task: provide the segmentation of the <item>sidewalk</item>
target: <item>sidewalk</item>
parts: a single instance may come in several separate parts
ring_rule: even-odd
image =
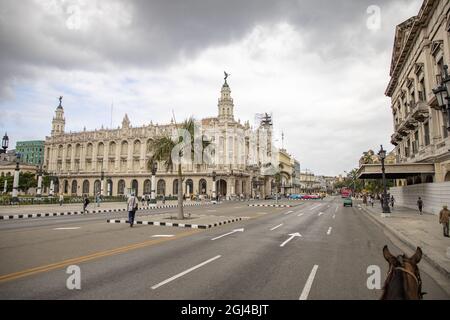
[[[413,250],[415,251],[418,246],[423,250],[423,258],[439,271],[450,279],[450,238],[443,237],[443,230],[442,225],[438,223],[438,216],[430,214],[419,215],[418,211],[403,207],[394,207],[390,217],[382,217],[382,209],[378,202],[373,208],[358,202],[358,207],[368,214],[366,215],[380,225]]]

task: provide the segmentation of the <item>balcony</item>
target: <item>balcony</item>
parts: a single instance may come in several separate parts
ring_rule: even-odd
[[[416,104],[414,104],[410,115],[412,118],[413,119],[420,122],[424,122],[428,117],[429,119],[429,110],[428,105],[424,102],[421,101]]]

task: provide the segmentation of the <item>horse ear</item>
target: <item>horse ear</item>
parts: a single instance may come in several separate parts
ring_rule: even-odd
[[[417,247],[415,254],[410,258],[411,260],[414,264],[418,264],[421,260],[422,256],[422,251],[420,247]]]
[[[386,259],[388,263],[394,265],[396,261],[396,259],[390,252],[387,245],[385,245],[383,249],[383,255],[385,259]]]

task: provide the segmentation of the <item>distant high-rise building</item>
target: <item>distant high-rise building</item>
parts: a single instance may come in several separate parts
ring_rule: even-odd
[[[20,141],[16,143],[16,153],[19,153],[21,157],[21,162],[22,162],[38,166],[43,164],[44,158],[44,145],[45,141],[37,140],[35,141]]]

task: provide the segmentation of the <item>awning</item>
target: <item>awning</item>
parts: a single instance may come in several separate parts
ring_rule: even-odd
[[[434,175],[435,171],[435,167],[433,163],[410,163],[406,164],[385,164],[386,179],[405,179],[411,177],[423,175]],[[381,164],[363,164],[359,169],[357,175],[357,179],[382,179],[382,171]]]

